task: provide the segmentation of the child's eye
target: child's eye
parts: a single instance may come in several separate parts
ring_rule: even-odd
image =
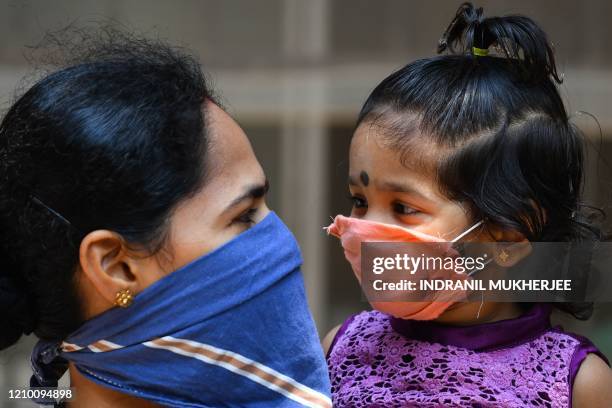
[[[255,222],[253,218],[253,217],[256,213],[258,209],[256,208],[251,208],[241,214],[231,222],[233,223],[254,224]]]
[[[417,213],[420,212],[411,207],[403,204],[401,203],[394,203],[393,206],[393,211],[401,215],[412,215]]]
[[[353,204],[353,207],[356,208],[367,208],[367,201],[361,197],[350,195],[349,197]]]

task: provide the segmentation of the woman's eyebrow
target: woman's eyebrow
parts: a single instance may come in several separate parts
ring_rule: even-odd
[[[270,186],[267,177],[264,182],[264,183],[253,185],[246,187],[244,193],[236,198],[227,206],[223,212],[226,212],[237,206],[244,201],[248,199],[257,199],[263,197],[268,191]]]

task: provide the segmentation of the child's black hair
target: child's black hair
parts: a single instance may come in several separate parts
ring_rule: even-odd
[[[369,96],[359,115],[357,125],[364,123],[383,127],[391,131],[384,136],[390,146],[401,153],[402,160],[414,160],[417,164],[427,157],[424,149],[436,151],[434,169],[442,192],[450,198],[468,204],[475,218],[484,218],[501,227],[518,231],[531,241],[546,241],[601,240],[604,234],[590,219],[581,201],[584,153],[583,138],[577,128],[570,122],[556,84],[562,82],[556,67],[552,48],[545,33],[532,19],[522,16],[484,17],[482,8],[476,8],[470,3],[463,3],[439,42],[438,51],[448,54],[412,62],[384,79]],[[583,320],[592,314],[592,303],[557,303],[558,307]]]

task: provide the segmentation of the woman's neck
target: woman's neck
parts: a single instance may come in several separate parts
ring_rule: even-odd
[[[117,391],[103,386],[88,379],[77,370],[73,363],[69,363],[70,385],[75,391],[75,397],[66,403],[66,407],[71,408],[93,407],[100,408],[157,408],[161,405]]]

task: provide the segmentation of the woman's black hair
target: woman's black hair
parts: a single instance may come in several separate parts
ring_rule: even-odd
[[[553,51],[546,35],[534,21],[524,16],[484,17],[482,8],[476,8],[470,3],[463,3],[440,40],[438,50],[447,54],[415,61],[388,76],[371,93],[359,114],[357,126],[364,123],[388,130],[383,138],[391,147],[400,151],[402,161],[414,160],[412,164],[425,165],[424,161],[429,157],[442,192],[451,199],[468,204],[474,217],[485,219],[498,226],[520,232],[531,241],[601,240],[603,234],[581,201],[583,177],[584,148],[582,135],[570,121],[557,87],[562,80],[557,71]],[[592,304],[556,303],[558,307],[583,320],[592,314]]]
[[[0,286],[1,323],[0,350],[12,345],[24,334],[35,333],[40,339],[61,340],[82,323],[81,303],[77,295],[76,271],[80,242],[87,233],[97,229],[109,229],[120,235],[128,246],[152,252],[160,250],[166,238],[169,216],[178,203],[198,191],[206,176],[207,138],[205,101],[215,99],[197,60],[184,50],[116,30],[89,37],[87,44],[79,45],[79,55],[73,48],[70,64],[38,81],[11,105],[0,124]]]

